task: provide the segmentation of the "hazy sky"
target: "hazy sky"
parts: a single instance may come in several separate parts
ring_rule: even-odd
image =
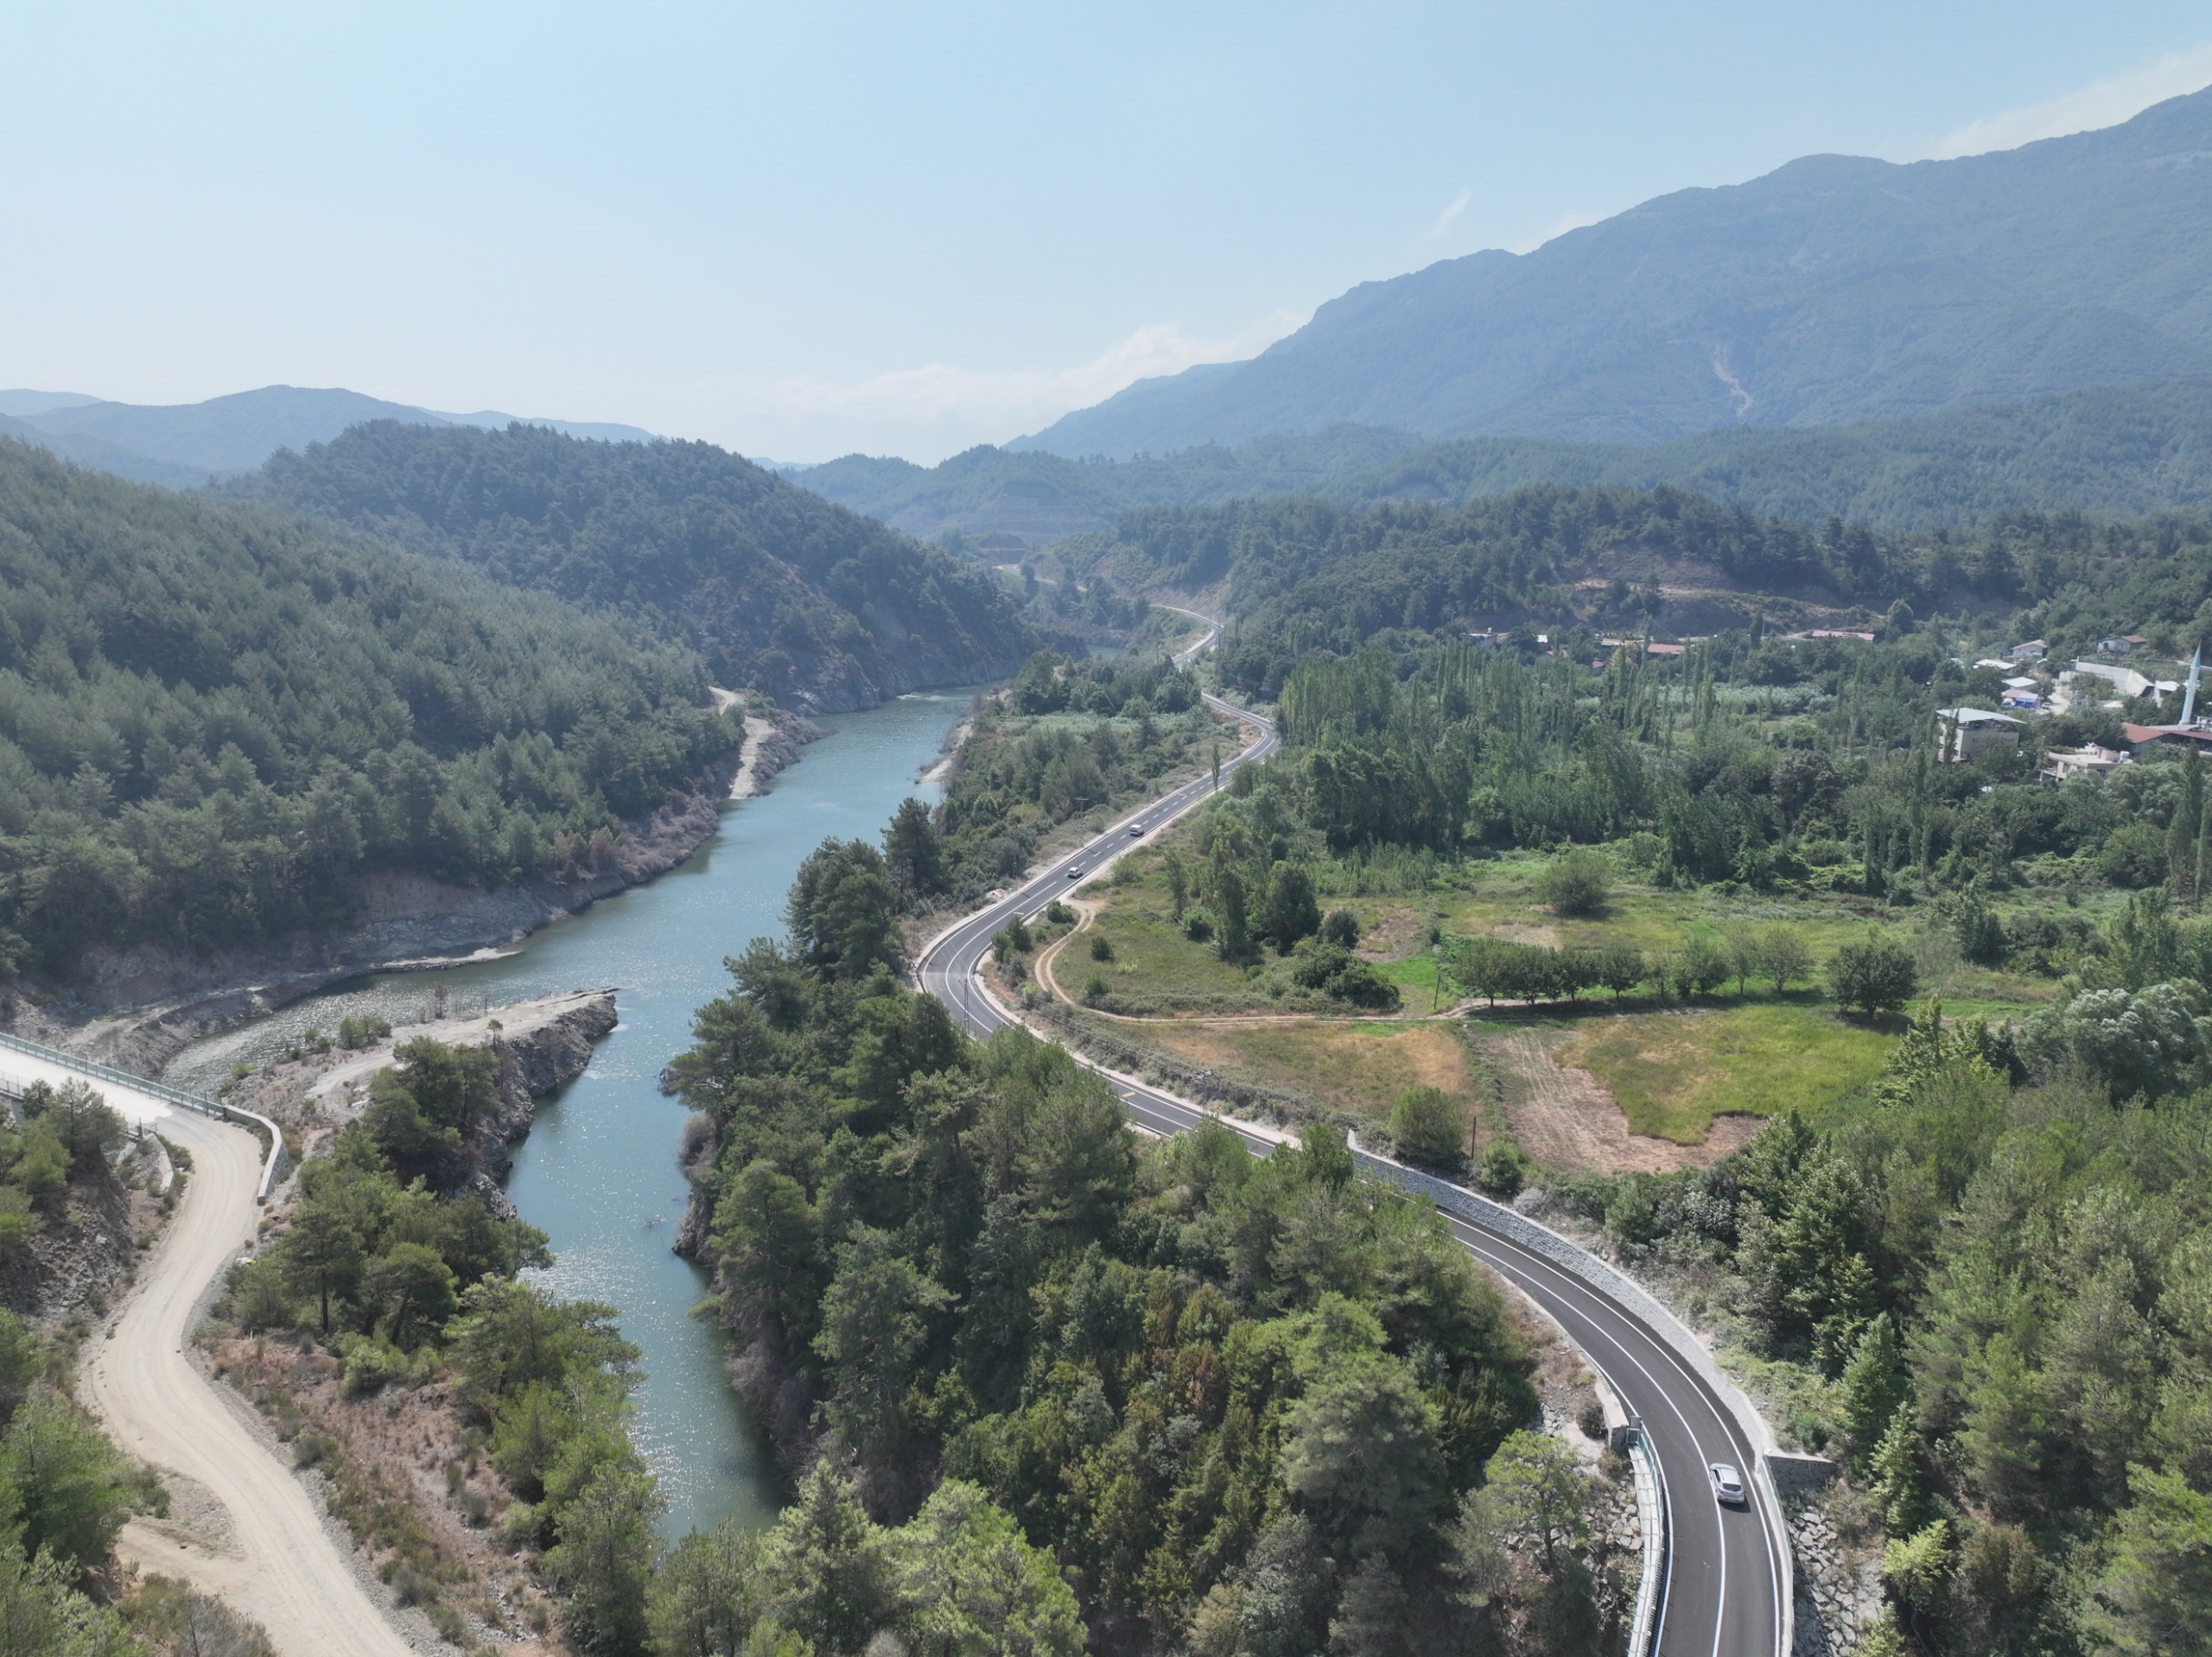
[[[1253,352],[1346,287],[1490,245],[1518,249],[1669,189],[1739,181],[1808,151],[1905,159],[1970,152],[2111,122],[2212,79],[2212,19],[2202,2],[1864,0],[1849,7],[1702,3],[1247,4],[626,4],[136,5],[0,0],[0,97],[10,133],[0,181],[0,384],[175,403],[270,383],[343,386],[432,407],[623,421],[779,459],[823,459],[856,448],[925,460],[1036,429],[1140,376]]]

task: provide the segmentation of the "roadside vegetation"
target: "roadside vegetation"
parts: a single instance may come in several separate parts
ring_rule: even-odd
[[[1203,706],[1197,678],[1161,659],[1083,661],[1039,651],[1004,690],[982,702],[962,745],[942,803],[933,812],[910,800],[892,823],[886,843],[895,876],[908,901],[924,908],[969,900],[1019,879],[1047,837],[1066,824],[1102,825],[1107,815],[1164,790],[1163,779],[1196,773],[1220,746],[1233,751],[1236,734]]]
[[[93,1326],[42,1301],[19,1312],[0,1308],[0,1648],[32,1657],[274,1656],[262,1631],[214,1600],[157,1577],[137,1582],[115,1559],[116,1539],[134,1514],[166,1515],[170,1495],[156,1474],[124,1455],[73,1397],[79,1350]],[[125,1189],[139,1165],[123,1159],[128,1139],[124,1124],[95,1089],[81,1082],[31,1082],[15,1103],[20,1123],[0,1137],[0,1159],[9,1165],[0,1196],[8,1228],[0,1251],[12,1298],[55,1286],[44,1275],[24,1269],[33,1237],[50,1228],[70,1250],[95,1254],[101,1240],[83,1235],[85,1213],[98,1214],[103,1225],[126,1216],[122,1247],[143,1246],[171,1208]]]

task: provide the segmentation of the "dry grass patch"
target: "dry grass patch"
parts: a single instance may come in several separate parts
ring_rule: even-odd
[[[1404,1092],[1424,1085],[1465,1096],[1474,1090],[1469,1053],[1453,1026],[1433,1022],[1294,1020],[1239,1025],[1154,1025],[1146,1032],[1146,1040],[1230,1079],[1290,1093],[1362,1118],[1382,1119]]]

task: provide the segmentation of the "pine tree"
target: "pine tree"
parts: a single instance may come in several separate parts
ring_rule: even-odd
[[[2184,759],[2181,800],[2176,808],[2169,828],[2168,849],[2170,879],[2177,895],[2187,901],[2198,896],[2196,882],[2199,846],[2203,825],[2203,796],[2200,755],[2192,745]]]

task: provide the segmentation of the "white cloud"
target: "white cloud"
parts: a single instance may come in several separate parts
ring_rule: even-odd
[[[941,363],[887,371],[854,382],[808,375],[729,381],[703,390],[743,416],[907,426],[925,425],[1000,432],[1009,436],[1109,397],[1138,379],[1177,372],[1196,364],[1248,358],[1302,324],[1304,314],[1277,311],[1223,339],[1194,339],[1170,322],[1146,325],[1086,362],[1066,367],[979,371]]]
[[[1419,247],[1436,242],[1446,234],[1471,203],[1472,197],[1471,187],[1463,187],[1452,202],[1446,206],[1427,230],[1415,238],[1414,246]]]
[[[2168,54],[2127,74],[2093,82],[2042,104],[2003,112],[1964,125],[1905,159],[1949,159],[2013,148],[2036,141],[2119,124],[2157,103],[2212,85],[2212,41],[2183,52]]]

